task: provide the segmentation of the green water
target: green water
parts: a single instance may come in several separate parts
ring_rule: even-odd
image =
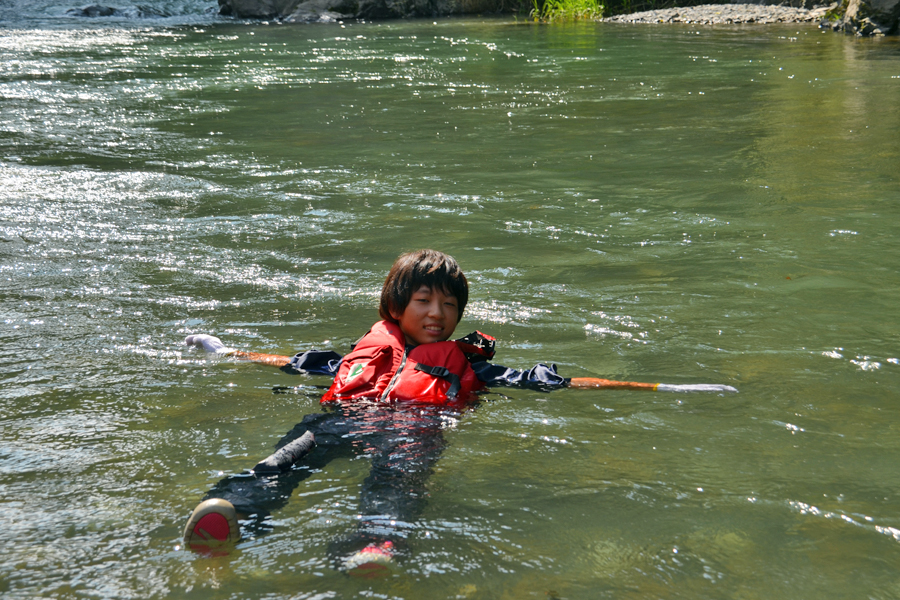
[[[477,19],[295,27],[255,25],[21,27],[0,30],[0,387],[0,591],[9,598],[900,598],[900,351],[896,308],[900,303],[900,51],[897,39],[859,40],[805,26],[708,28],[589,25],[547,27]],[[569,390],[553,393],[513,390],[494,393],[445,433],[448,446],[429,482],[430,502],[410,541],[413,553],[392,579],[360,582],[334,570],[326,557],[327,544],[353,527],[366,459],[334,463],[302,484],[287,507],[274,515],[272,533],[245,539],[229,557],[205,559],[180,549],[181,528],[198,500],[221,477],[250,467],[317,402],[328,381],[207,357],[181,346],[187,333],[212,332],[238,348],[286,354],[313,347],[345,352],[377,317],[376,300],[384,275],[400,251],[431,246],[455,255],[469,276],[472,298],[459,332],[481,329],[500,339],[496,363],[519,368],[553,361],[563,374],[673,383],[712,382],[736,386],[741,393],[727,396]]]

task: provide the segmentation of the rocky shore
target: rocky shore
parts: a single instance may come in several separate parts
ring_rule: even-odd
[[[663,9],[614,16],[602,20],[611,23],[680,23],[706,25],[727,24],[750,24],[818,22],[820,26],[861,36],[880,36],[900,33],[900,0],[838,0],[834,4],[807,9],[775,4],[717,4]],[[220,14],[243,19],[271,19],[288,23],[332,22],[347,19],[375,20],[509,12],[531,4],[526,0],[218,0]],[[120,9],[100,4],[69,10],[69,16],[90,17],[119,16]],[[775,2],[780,0],[759,0],[763,2]]]
[[[737,4],[722,4],[662,9],[619,15],[603,19],[604,22],[627,23],[660,23],[715,24],[726,24],[757,23],[761,24],[780,23],[819,22],[824,19],[827,11],[834,6],[825,6],[809,9],[777,5]]]
[[[808,9],[781,5],[736,4],[709,5],[664,9],[619,15],[602,20],[606,22],[629,23],[680,23],[710,25],[717,24],[750,24],[818,22],[820,26],[861,36],[881,36],[897,33],[900,26],[900,0],[841,0],[840,3]]]

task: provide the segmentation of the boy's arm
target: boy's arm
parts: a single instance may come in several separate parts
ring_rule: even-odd
[[[471,365],[478,379],[487,387],[514,387],[549,390],[567,387],[569,380],[559,375],[555,365],[536,364],[532,369],[522,371],[490,363],[486,361],[480,361]]]
[[[279,355],[240,351],[226,346],[219,338],[211,335],[203,334],[197,334],[185,337],[185,344],[189,346],[201,348],[208,352],[222,356],[226,356],[277,367],[282,367],[290,363],[291,357]]]
[[[521,371],[485,362],[474,363],[472,367],[480,381],[488,387],[496,387],[500,386],[538,389],[547,391],[567,387],[579,389],[619,389],[674,392],[737,392],[738,390],[732,386],[717,384],[671,384],[618,381],[596,378],[565,378],[559,375],[555,365],[536,364],[532,369]]]
[[[227,356],[260,364],[263,364],[280,368],[286,367],[291,361],[291,357],[282,355],[266,354],[262,353],[239,351],[235,351]]]

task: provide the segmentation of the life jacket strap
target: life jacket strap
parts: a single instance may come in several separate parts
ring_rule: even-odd
[[[450,371],[446,367],[440,366],[431,366],[420,363],[416,363],[415,370],[434,376],[449,382],[450,386],[445,395],[450,399],[455,399],[461,388],[461,383],[459,377]]]

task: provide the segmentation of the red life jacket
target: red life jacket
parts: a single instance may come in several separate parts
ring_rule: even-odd
[[[368,398],[383,402],[405,402],[421,404],[456,405],[464,404],[474,397],[473,392],[483,387],[469,364],[466,353],[475,353],[488,358],[493,356],[493,339],[486,335],[478,339],[490,347],[484,350],[472,342],[472,335],[461,340],[429,343],[413,347],[406,346],[404,335],[397,324],[379,320],[343,359],[333,384],[320,401],[324,403]]]

